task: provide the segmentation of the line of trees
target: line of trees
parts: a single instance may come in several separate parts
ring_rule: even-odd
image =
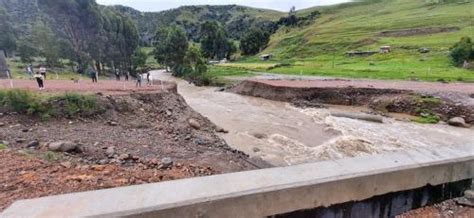
[[[188,42],[185,31],[175,25],[167,28],[159,28],[156,33],[155,37],[155,41],[153,54],[158,63],[172,70],[173,76],[182,77],[199,85],[208,85],[209,81],[205,78],[205,73],[207,70],[207,60],[203,57],[202,52],[199,47]]]
[[[88,66],[95,66],[100,74],[106,66],[111,69],[120,69],[132,72],[145,64],[147,55],[138,49],[138,43],[139,35],[133,22],[127,17],[115,11],[109,7],[100,6],[93,0],[38,0],[39,9],[44,12],[33,25],[29,34],[16,34],[8,13],[4,9],[0,8],[0,50],[4,50],[7,55],[16,52],[24,62],[32,62],[34,57],[44,57],[48,66],[56,66],[60,65],[59,59],[68,59],[75,63],[79,72],[83,72]]]

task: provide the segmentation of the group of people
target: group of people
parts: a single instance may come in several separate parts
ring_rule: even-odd
[[[35,72],[33,67],[30,63],[25,69],[30,78],[36,79],[39,89],[42,90],[44,89],[44,81],[46,80],[47,68],[42,65],[40,65],[38,71]],[[142,75],[143,74],[137,74],[136,81],[136,87],[141,87],[142,85],[142,80],[144,79],[144,75],[146,75],[147,85],[151,85],[151,83],[150,72],[147,73]],[[93,84],[98,82],[98,74],[94,67],[89,66],[86,71],[87,75],[91,78]],[[117,68],[115,71],[116,80],[120,81],[120,72]],[[128,81],[130,76],[129,72],[124,73],[125,77],[125,81]],[[10,77],[10,73],[8,70],[7,73]],[[81,75],[83,72],[85,71],[81,71]]]

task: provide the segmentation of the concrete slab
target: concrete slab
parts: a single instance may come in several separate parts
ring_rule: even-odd
[[[322,162],[288,167],[268,169],[189,179],[72,194],[18,201],[0,215],[2,217],[110,217],[115,216],[160,217],[261,217],[353,201],[363,200],[379,195],[422,187],[428,184],[436,185],[463,180],[474,177],[474,142],[469,145],[431,149],[421,149],[374,156]]]

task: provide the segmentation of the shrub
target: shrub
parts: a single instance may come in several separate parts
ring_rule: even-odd
[[[461,40],[451,47],[450,53],[450,57],[451,61],[454,65],[459,67],[462,66],[465,60],[469,60],[474,59],[474,52],[473,47],[474,45],[470,37],[462,37]]]
[[[37,116],[43,119],[48,119],[51,117],[60,117],[65,116],[69,117],[76,116],[92,116],[103,112],[105,110],[97,103],[97,99],[95,96],[75,94],[76,93],[68,93],[64,95],[50,96],[38,95],[26,90],[10,90],[6,91],[0,91],[0,107],[4,110],[16,112],[22,114],[32,115]]]

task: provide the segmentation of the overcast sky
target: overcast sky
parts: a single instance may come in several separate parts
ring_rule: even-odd
[[[350,1],[348,0],[97,0],[98,4],[110,5],[114,5],[118,4],[132,7],[138,10],[143,11],[160,11],[169,9],[174,8],[185,5],[216,5],[235,4],[261,8],[273,9],[283,11],[288,11],[294,5],[297,9],[301,9],[319,5],[327,5]]]

